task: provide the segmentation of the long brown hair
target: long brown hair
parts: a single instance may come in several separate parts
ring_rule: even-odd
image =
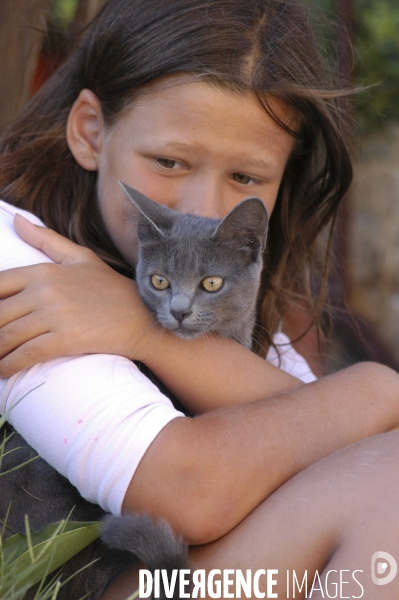
[[[3,137],[0,147],[0,196],[8,202],[33,212],[47,225],[76,242],[92,249],[109,264],[124,274],[132,271],[113,245],[100,217],[96,202],[97,173],[83,170],[74,159],[68,148],[65,132],[67,119],[72,106],[83,87],[92,90],[100,100],[105,122],[111,125],[132,104],[144,85],[171,74],[194,74],[234,90],[254,92],[268,113],[278,121],[269,101],[273,97],[281,100],[294,111],[296,126],[292,131],[286,123],[280,122],[298,141],[287,165],[271,220],[259,306],[258,332],[256,350],[263,355],[288,306],[305,300],[317,324],[325,277],[325,257],[317,259],[316,244],[318,236],[334,218],[340,201],[351,182],[352,172],[344,131],[340,93],[336,90],[330,69],[324,67],[309,21],[308,8],[294,0],[140,0],[108,0],[73,53],[31,101]]]

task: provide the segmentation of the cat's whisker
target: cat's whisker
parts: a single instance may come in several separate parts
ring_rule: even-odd
[[[157,321],[154,320],[151,324],[151,325],[144,327],[140,330],[136,330],[134,337],[136,337],[138,333],[139,335],[136,340],[136,344],[132,347],[133,352],[132,352],[134,355],[134,349],[142,340],[151,330],[155,330],[162,329]],[[133,333],[131,336],[129,336],[125,342],[124,346],[125,348],[133,337]],[[147,346],[148,348],[152,341],[152,337],[147,340]]]
[[[160,326],[155,329],[154,329],[152,338],[149,340],[152,344],[157,343],[158,345],[159,346],[161,339],[165,332],[165,328],[159,325]],[[155,340],[156,333],[157,334],[158,334],[156,338]]]
[[[206,332],[207,336],[209,336],[217,349],[218,351],[220,347],[220,338],[217,336],[213,335],[209,335],[209,332]]]
[[[252,342],[254,342],[259,346],[266,356],[268,351],[255,337],[256,336],[251,335]]]
[[[269,334],[270,335],[272,335],[271,331],[263,326],[259,323],[255,323],[254,327],[254,331],[257,330],[262,330]]]
[[[153,329],[152,334],[151,340],[148,341],[151,342],[152,347],[157,348],[157,344],[159,348],[159,346],[161,339],[165,332],[165,328],[160,325],[157,327]]]
[[[273,338],[273,333],[269,330],[264,327],[258,323],[256,323],[254,327],[254,332],[257,330],[262,330],[269,334],[270,337]],[[276,347],[281,347],[281,348],[290,346],[292,345],[292,341],[288,340],[287,342],[276,344]],[[254,336],[252,333],[252,337],[254,340]]]
[[[215,336],[210,336],[208,331],[206,331],[203,335],[203,336],[207,342],[210,338],[214,337]]]
[[[153,345],[153,341],[156,334],[163,331],[163,328],[158,322],[154,321],[151,325],[143,329],[141,336],[137,338],[137,344],[139,344],[146,335],[147,337],[147,349],[151,347]],[[147,334],[151,334],[150,336]]]
[[[267,357],[268,350],[262,345],[260,341],[256,339],[255,333],[257,329],[262,330],[269,334],[269,335],[273,341],[273,334],[268,330],[260,325],[261,324],[256,323],[254,327],[253,333],[251,334],[251,338],[262,350]],[[276,344],[272,343],[270,347],[274,347],[277,353],[279,360],[279,367],[281,363],[281,356],[280,351],[286,347],[291,347],[292,343],[288,338],[287,342]]]

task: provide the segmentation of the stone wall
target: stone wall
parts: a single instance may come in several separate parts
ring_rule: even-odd
[[[350,285],[349,296],[351,306],[373,326],[399,359],[399,124],[392,127],[386,135],[374,138],[364,143],[355,167],[355,182],[351,191],[349,203],[350,208],[348,272]]]

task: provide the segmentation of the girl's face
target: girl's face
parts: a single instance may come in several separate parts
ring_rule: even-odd
[[[128,262],[134,265],[137,260],[137,245],[131,205],[118,185],[119,179],[157,202],[178,211],[222,219],[240,201],[250,196],[257,196],[262,199],[271,214],[288,158],[293,148],[294,140],[266,113],[253,94],[242,94],[215,87],[206,82],[191,81],[168,87],[158,84],[148,88],[112,127],[99,127],[98,139],[93,147],[98,171],[98,198],[100,210],[107,229],[115,245]],[[275,102],[274,108],[279,115],[287,118],[284,107]]]

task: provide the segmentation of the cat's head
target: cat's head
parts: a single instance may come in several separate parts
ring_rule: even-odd
[[[242,201],[222,220],[208,218],[177,212],[154,202],[142,194],[120,182],[122,188],[135,208],[139,246],[139,256],[136,271],[136,279],[142,299],[164,327],[185,338],[193,337],[211,331],[236,339],[248,346],[255,317],[255,307],[262,266],[262,253],[266,240],[268,225],[268,214],[264,204],[259,198],[252,197]]]

